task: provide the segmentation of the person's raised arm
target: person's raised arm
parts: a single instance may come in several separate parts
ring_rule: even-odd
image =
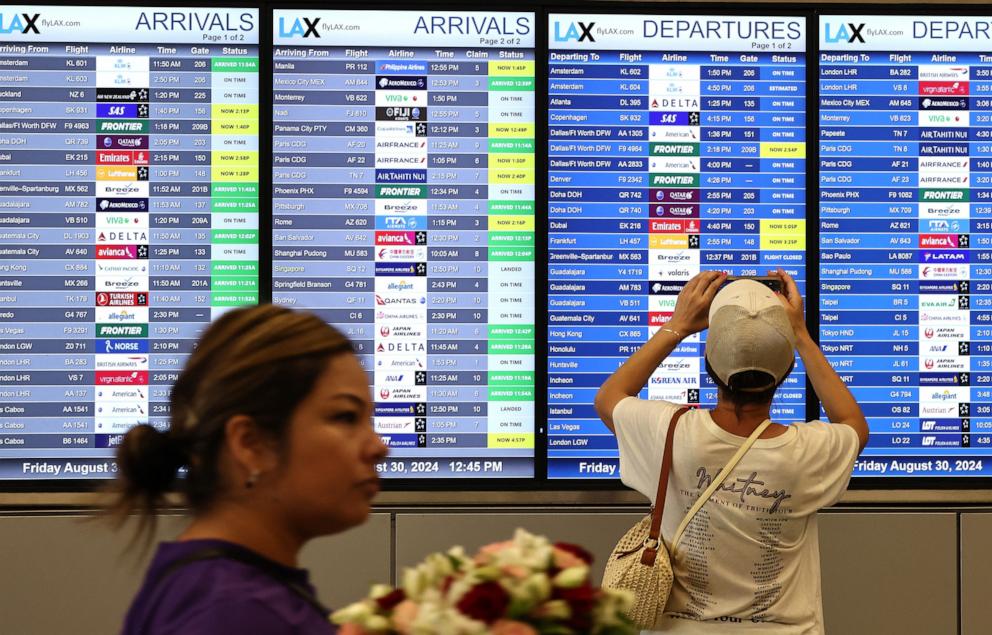
[[[704,330],[708,325],[708,311],[713,299],[726,277],[722,272],[709,271],[701,273],[689,280],[679,295],[671,320],[606,380],[597,393],[594,402],[596,412],[611,431],[615,433],[612,417],[616,405],[627,396],[636,396],[645,385],[654,371],[685,337]]]
[[[797,350],[804,364],[806,373],[831,423],[847,425],[854,429],[858,435],[860,444],[859,451],[866,446],[869,436],[868,424],[860,407],[849,390],[828,362],[820,349],[807,330],[803,308],[803,301],[796,284],[792,277],[781,268],[772,274],[777,275],[782,281],[782,292],[779,297],[786,310],[796,335]]]

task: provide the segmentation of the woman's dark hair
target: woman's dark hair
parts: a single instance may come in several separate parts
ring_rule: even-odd
[[[129,429],[117,451],[118,476],[113,486],[115,498],[108,510],[122,524],[133,512],[141,515],[140,533],[152,533],[155,512],[164,504],[167,492],[178,488],[194,513],[204,511],[222,492],[217,458],[224,441],[226,422],[235,415],[247,415],[280,446],[285,439],[290,415],[308,394],[332,357],[354,350],[346,336],[314,315],[268,304],[230,310],[215,321],[204,332],[171,391],[170,427],[165,432],[146,424]],[[185,478],[176,478],[180,469],[186,467]]]
[[[730,401],[737,409],[749,405],[763,405],[771,402],[778,388],[791,372],[792,367],[786,372],[781,381],[777,382],[773,376],[763,371],[755,370],[742,371],[729,376],[727,385],[721,381],[706,358],[705,363],[706,371],[726,399]]]

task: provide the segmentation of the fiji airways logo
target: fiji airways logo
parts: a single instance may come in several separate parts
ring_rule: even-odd
[[[595,42],[595,39],[591,32],[596,22],[591,22],[587,24],[580,22],[569,24],[564,34],[561,33],[562,24],[556,21],[555,26],[555,42],[567,42],[573,40],[580,42],[584,41]]]
[[[311,19],[306,17],[294,19],[291,27],[287,30],[286,17],[279,17],[279,33],[280,37],[293,37],[298,36],[304,38],[313,37],[320,38],[320,34],[317,31],[317,26],[320,20],[319,17]]]
[[[846,42],[851,43],[857,42],[866,43],[861,33],[865,26],[864,23],[856,25],[852,23],[842,24],[834,31],[830,23],[824,23],[825,30],[824,34],[826,43]]]
[[[26,13],[22,13],[18,15],[14,15],[12,19],[8,19],[6,14],[0,13],[0,34],[6,34],[18,32],[24,34],[32,32],[41,35],[37,27],[36,23],[41,14],[30,15]]]

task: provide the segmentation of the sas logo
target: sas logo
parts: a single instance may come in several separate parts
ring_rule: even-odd
[[[12,19],[8,19],[5,14],[0,13],[0,34],[6,34],[18,32],[24,34],[31,32],[41,35],[36,24],[41,14],[30,15],[26,13],[22,13],[18,15],[14,15]]]
[[[567,42],[573,40],[580,42],[584,41],[595,42],[595,39],[591,31],[596,22],[591,22],[587,24],[580,22],[569,24],[564,34],[561,33],[562,24],[559,22],[555,22],[555,42]]]
[[[279,17],[279,33],[280,37],[291,37],[298,36],[304,38],[313,37],[320,38],[320,34],[317,31],[317,26],[321,18],[317,17],[312,19],[306,17],[294,19],[291,27],[287,30],[285,17]]]
[[[866,43],[861,33],[865,26],[864,23],[856,25],[852,23],[842,24],[838,26],[825,23],[824,28],[825,29],[824,36],[827,43],[845,42],[850,43],[859,42]]]

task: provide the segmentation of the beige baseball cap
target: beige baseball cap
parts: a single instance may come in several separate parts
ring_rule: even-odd
[[[716,294],[709,310],[709,325],[706,337],[705,356],[715,374],[725,386],[730,386],[730,378],[742,371],[762,371],[773,377],[775,381],[766,386],[741,389],[750,392],[760,392],[776,386],[788,375],[794,362],[795,336],[784,307],[771,289],[757,281],[744,279],[730,282]]]

